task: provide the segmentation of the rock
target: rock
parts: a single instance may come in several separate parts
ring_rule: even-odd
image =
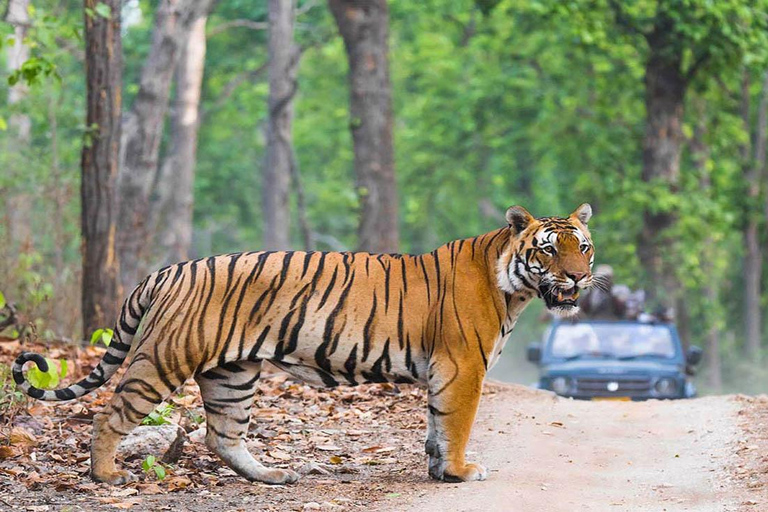
[[[126,458],[131,458],[135,457],[144,458],[149,455],[153,455],[161,459],[162,463],[175,463],[181,455],[187,438],[186,432],[179,425],[171,424],[159,426],[139,426],[122,441],[118,449],[119,453]]]
[[[308,462],[301,467],[298,471],[300,474],[305,475],[313,474],[314,475],[329,475],[332,473],[317,463],[313,462]]]
[[[12,423],[14,427],[21,427],[30,432],[36,436],[44,434],[45,430],[45,426],[43,425],[32,416],[26,416],[20,415],[13,418],[13,422]]]
[[[207,431],[204,426],[193,431],[188,434],[188,438],[191,443],[204,444]]]
[[[319,503],[315,502],[307,502],[309,503],[305,503],[302,509],[304,511],[321,510],[321,506]]]

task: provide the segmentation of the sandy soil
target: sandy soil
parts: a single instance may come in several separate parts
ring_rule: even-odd
[[[712,397],[683,401],[615,402],[589,402],[566,400],[542,393],[509,388],[484,400],[471,447],[473,458],[487,465],[490,470],[489,480],[469,485],[445,485],[433,487],[423,495],[409,500],[407,506],[386,508],[380,510],[543,511],[678,511],[717,512],[768,509],[766,490],[766,400],[759,398],[735,397]]]
[[[36,445],[12,448],[0,462],[0,510],[56,511],[113,510],[236,511],[277,510],[472,511],[768,511],[768,397],[725,396],[673,402],[585,402],[569,400],[519,386],[488,384],[471,441],[469,458],[490,468],[488,481],[463,484],[436,483],[427,477],[423,448],[425,399],[423,391],[410,387],[376,386],[319,391],[276,376],[263,381],[249,436],[254,453],[269,464],[301,470],[314,463],[318,468],[292,487],[249,484],[224,467],[200,444],[189,443],[181,460],[171,469],[171,476],[162,483],[145,474],[142,482],[119,488],[89,482],[87,475],[87,452],[91,429],[80,414],[64,405],[48,410],[32,407],[12,420],[37,436]],[[108,389],[93,396],[87,406],[94,409],[111,394]],[[200,408],[192,392],[182,399],[192,411]],[[140,458],[124,462],[132,471],[141,473]]]

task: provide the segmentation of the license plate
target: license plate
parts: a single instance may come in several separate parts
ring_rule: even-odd
[[[631,401],[631,397],[593,397],[592,400],[595,401]]]

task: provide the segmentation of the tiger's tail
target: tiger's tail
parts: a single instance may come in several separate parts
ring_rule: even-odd
[[[76,383],[66,388],[51,390],[45,390],[34,387],[26,380],[22,371],[24,364],[29,361],[34,362],[40,371],[48,372],[48,364],[45,358],[38,354],[30,352],[24,352],[15,360],[12,370],[14,380],[18,387],[27,395],[34,398],[47,401],[60,401],[76,399],[90,392],[106,383],[123,363],[129,352],[133,338],[137,331],[140,322],[149,304],[151,292],[149,281],[151,276],[147,276],[131,293],[123,304],[120,316],[115,326],[113,338],[110,343],[107,351],[97,366],[88,376]]]

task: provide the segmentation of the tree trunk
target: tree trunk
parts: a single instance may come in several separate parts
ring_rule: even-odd
[[[30,20],[28,12],[30,0],[9,0],[5,21],[14,27],[13,44],[8,44],[6,48],[6,65],[9,74],[18,69],[29,57],[29,48],[24,40],[30,25]],[[31,222],[33,202],[26,191],[19,191],[7,200],[6,208],[9,221],[9,239],[14,249],[26,252],[32,248],[32,229]],[[31,131],[31,121],[29,115],[12,111],[8,121],[11,143],[16,148],[29,146]],[[8,104],[11,108],[26,98],[29,89],[25,82],[19,81],[16,85],[9,87]]]
[[[9,72],[17,70],[29,57],[29,48],[24,40],[30,25],[29,9],[31,0],[9,0],[5,21],[14,27],[13,44],[7,45],[7,67]],[[30,118],[27,114],[13,113],[9,120],[9,128],[17,140],[28,143],[30,138],[31,124]],[[28,85],[22,80],[9,88],[8,104],[13,105],[23,100],[28,95]]]
[[[189,259],[193,228],[192,224],[193,216],[194,181],[199,124],[200,102],[204,72],[206,48],[206,27],[207,17],[203,16],[194,22],[176,68],[176,95],[172,115],[172,137],[170,147],[158,180],[158,190],[157,213],[152,215],[152,221],[157,224],[158,244],[162,252],[162,265]]]
[[[83,330],[86,337],[95,329],[112,326],[117,319],[118,302],[122,294],[119,278],[119,259],[115,250],[116,220],[115,196],[118,171],[121,125],[120,121],[121,109],[122,53],[120,26],[121,0],[84,0],[85,12],[93,11],[99,3],[107,5],[113,14],[108,18],[85,14],[86,73],[87,93],[86,137],[82,152],[82,180],[81,184],[83,273],[82,280],[82,300]]]
[[[682,54],[666,41],[664,30],[658,28],[649,38],[650,55],[646,64],[645,79],[646,130],[643,145],[643,159],[642,180],[647,183],[660,183],[673,193],[677,191],[679,179],[681,147],[683,140],[682,125],[684,96],[686,88],[686,78],[682,72]],[[649,305],[669,307],[675,303],[675,295],[678,291],[677,280],[673,270],[663,263],[661,248],[671,243],[665,232],[676,220],[675,212],[646,208],[643,214],[643,225],[638,246],[638,257],[649,278],[646,291]]]
[[[745,345],[746,353],[753,359],[759,357],[762,337],[761,288],[763,265],[763,251],[760,240],[760,218],[763,212],[757,212],[764,174],[766,159],[766,131],[768,119],[768,73],[765,74],[761,97],[758,109],[757,124],[754,134],[754,157],[749,143],[742,146],[742,156],[744,163],[744,174],[747,185],[747,206],[745,214],[746,222],[744,230],[744,248],[745,252],[743,269],[744,277]],[[741,110],[742,120],[749,139],[753,132],[750,121],[749,78],[745,70],[742,86]]]
[[[294,35],[295,7],[293,0],[269,0],[269,84],[267,146],[263,175],[262,190],[262,207],[264,227],[263,248],[269,250],[282,250],[290,248],[290,209],[289,198],[291,178],[292,152],[292,138],[291,129],[293,114],[293,100],[297,85],[296,78],[299,50],[293,39]]]
[[[720,283],[717,278],[713,263],[716,255],[712,254],[716,249],[716,242],[709,234],[704,241],[704,254],[702,260],[702,272],[706,275],[711,277],[703,281],[703,292],[705,303],[709,309],[705,309],[704,318],[706,347],[704,352],[707,371],[707,382],[711,391],[717,393],[722,391],[722,366],[720,352],[720,337],[718,300]],[[710,155],[710,149],[705,140],[707,130],[706,103],[701,99],[695,103],[697,121],[690,146],[694,164],[700,174],[700,186],[702,195],[711,198],[711,177],[707,165]]]
[[[291,154],[291,181],[296,195],[297,213],[299,223],[299,227],[305,251],[311,251],[315,250],[315,233],[313,233],[308,220],[307,210],[304,191],[297,157],[294,150]]]
[[[120,203],[118,225],[117,247],[121,255],[121,279],[124,287],[129,288],[136,284],[143,270],[140,266],[147,254],[146,250],[150,239],[148,231],[151,194],[157,173],[159,152],[169,100],[171,81],[184,43],[194,22],[209,12],[214,0],[162,0],[156,11],[152,45],[141,72],[139,90],[130,111],[124,118],[119,185]]]
[[[397,252],[399,241],[398,216],[398,204],[394,165],[392,131],[392,104],[388,60],[388,9],[386,0],[329,0],[329,5],[345,44],[349,65],[350,109],[350,126],[353,140],[357,191],[361,202],[361,218],[358,233],[360,249],[375,252]]]
[[[716,393],[722,392],[723,383],[722,372],[722,365],[720,351],[720,340],[721,334],[716,322],[710,321],[709,326],[706,332],[706,339],[705,356],[707,368],[707,382],[711,392]],[[718,300],[718,296],[717,291],[714,286],[706,286],[704,292],[705,298],[708,304],[716,304]]]

